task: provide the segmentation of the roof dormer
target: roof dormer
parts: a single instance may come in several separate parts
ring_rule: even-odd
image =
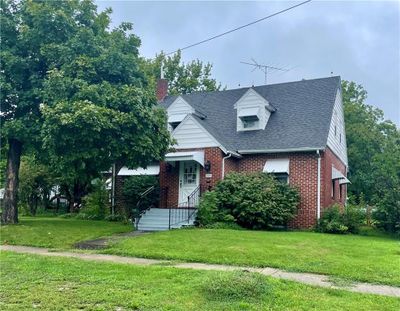
[[[275,109],[270,105],[268,101],[252,88],[251,88],[235,103],[234,107],[237,111],[237,131],[261,130],[265,129],[267,123],[271,114]]]
[[[191,106],[180,96],[175,99],[175,100],[167,109],[168,118],[168,122],[170,129],[170,130],[174,130],[183,120],[187,115],[195,112],[195,109]]]

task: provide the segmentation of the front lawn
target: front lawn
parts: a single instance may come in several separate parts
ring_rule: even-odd
[[[126,225],[119,223],[104,221],[94,221],[71,219],[67,219],[55,217],[20,217],[20,223],[17,225],[11,225],[1,226],[0,231],[0,238],[1,244],[23,245],[44,247],[57,248],[71,248],[77,242],[111,235],[117,233],[126,232],[132,230],[132,226]]]
[[[177,230],[155,233],[121,240],[105,252],[121,255],[188,261],[264,267],[265,266],[280,268],[286,270],[326,274],[346,279],[400,286],[400,242],[394,239],[383,237],[348,235],[335,235],[306,232],[274,232],[201,229],[188,229],[186,230]]]
[[[0,306],[1,310],[135,310],[304,310],[399,310],[400,300],[395,298],[371,295],[365,295],[343,291],[313,287],[293,282],[262,277],[259,284],[263,285],[256,296],[249,295],[249,290],[237,292],[233,285],[246,286],[246,284],[229,284],[230,279],[238,281],[231,272],[201,271],[179,269],[168,267],[145,267],[106,263],[88,262],[75,259],[45,257],[2,252],[0,256],[2,264],[0,288],[1,296]],[[215,281],[221,279],[225,282]]]

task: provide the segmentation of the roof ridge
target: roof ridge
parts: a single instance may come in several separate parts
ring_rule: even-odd
[[[321,80],[328,79],[337,79],[337,78],[341,79],[340,75],[336,75],[336,76],[325,77],[309,79],[305,79],[294,81],[282,82],[270,84],[263,84],[255,86],[250,86],[235,88],[222,90],[208,91],[195,91],[190,93],[175,95],[169,95],[166,97],[172,97],[176,96],[177,97],[181,96],[200,95],[207,95],[220,92],[234,91],[246,89],[252,89],[250,88],[256,89],[256,88],[272,86],[290,84],[306,82]]]

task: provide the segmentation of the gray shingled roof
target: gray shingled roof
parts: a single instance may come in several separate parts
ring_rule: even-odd
[[[196,117],[203,126],[229,151],[250,150],[268,150],[272,152],[276,150],[297,149],[320,149],[326,147],[331,117],[337,91],[340,86],[340,76],[300,81],[252,87],[256,91],[275,107],[276,111],[272,113],[265,130],[246,131],[236,132],[236,111],[234,105],[249,88],[243,88],[230,90],[210,92],[195,92],[190,94],[182,95],[185,101],[197,111],[207,116],[204,120]],[[161,104],[166,108],[173,103],[177,96],[167,96]]]

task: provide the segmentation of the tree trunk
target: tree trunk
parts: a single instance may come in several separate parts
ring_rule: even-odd
[[[77,181],[77,182],[74,183],[73,190],[71,196],[70,207],[70,213],[77,212],[78,212],[79,209],[82,202],[82,197],[87,194],[87,185],[86,183],[82,184]]]
[[[9,139],[9,146],[7,162],[6,173],[6,184],[4,196],[4,202],[3,209],[1,217],[1,224],[14,224],[18,223],[18,219],[17,196],[19,180],[19,172],[22,149],[22,143],[15,139]]]

